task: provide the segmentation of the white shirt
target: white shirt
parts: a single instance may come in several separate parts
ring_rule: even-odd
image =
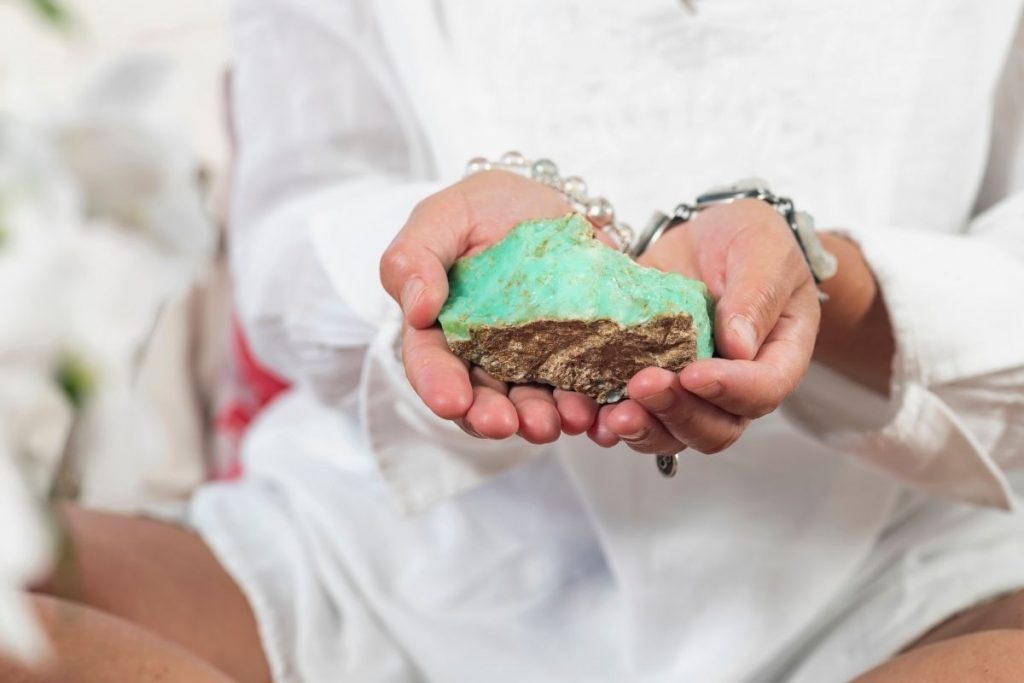
[[[566,680],[587,671],[597,680],[747,680],[795,650],[879,560],[895,521],[936,506],[928,495],[1008,510],[1014,503],[1006,472],[1024,460],[1024,110],[1019,1],[852,2],[705,0],[692,15],[676,0],[373,1],[242,0],[234,16],[234,97],[238,160],[232,227],[233,265],[242,317],[258,355],[301,386],[295,404],[266,418],[278,446],[304,415],[318,425],[335,415],[353,427],[332,442],[261,460],[264,475],[292,481],[331,508],[320,478],[333,467],[383,482],[367,506],[386,505],[396,511],[390,532],[335,518],[339,535],[367,536],[344,556],[370,555],[371,576],[405,577],[411,560],[469,567],[495,549],[480,539],[527,528],[541,567],[600,566],[581,611],[560,602],[530,627],[493,616],[456,636],[402,602],[401,591],[349,577],[385,630],[371,637],[394,642],[429,680],[505,680],[492,667],[533,680]],[[774,415],[755,421],[735,447],[717,457],[686,455],[675,481],[658,478],[652,459],[567,438],[552,448],[474,440],[430,414],[409,388],[395,350],[400,318],[376,278],[378,258],[417,200],[458,179],[467,158],[509,150],[549,157],[612,199],[620,215],[635,225],[715,184],[758,175],[815,216],[820,226],[844,229],[858,241],[881,286],[898,345],[890,403],[817,367],[786,406],[791,422]],[[491,509],[486,535],[443,519],[461,506]],[[540,482],[554,483],[566,508],[553,513],[523,493]],[[874,656],[915,634],[878,627],[888,640],[862,646]],[[572,634],[565,651],[537,654],[552,633]],[[476,637],[508,646],[482,656]],[[958,607],[938,600],[928,620]],[[993,582],[949,600],[977,598]],[[386,540],[413,525],[419,536]],[[460,663],[436,661],[436,647]]]

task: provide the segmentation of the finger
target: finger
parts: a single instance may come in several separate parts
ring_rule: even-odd
[[[704,453],[715,453],[724,450],[733,444],[743,432],[748,420],[728,413],[683,389],[674,373],[656,368],[649,368],[634,376],[628,387],[629,395],[657,419],[674,438],[689,447]],[[673,382],[665,389],[663,373],[673,374]]]
[[[721,356],[730,359],[751,360],[774,327],[784,307],[796,289],[811,278],[810,271],[794,239],[787,235],[776,235],[764,230],[747,230],[738,234],[728,251],[724,291],[716,306],[715,321],[716,346]]]
[[[491,439],[505,439],[515,434],[520,427],[516,410],[506,394],[492,386],[477,383],[473,388],[473,402],[464,419],[465,427],[484,438]]]
[[[483,439],[484,437],[473,429],[467,422],[465,418],[460,418],[453,421],[460,429],[468,435],[479,439]]]
[[[581,434],[589,429],[595,420],[600,406],[592,398],[580,393],[556,389],[553,393],[560,419],[562,429],[564,433],[571,435]]]
[[[633,450],[644,454],[675,454],[687,447],[674,438],[662,424],[634,400],[628,400],[618,404],[609,413],[606,426]]]
[[[441,418],[450,420],[464,417],[473,403],[473,392],[466,363],[451,353],[440,329],[434,328],[419,330],[407,325],[403,329],[402,356],[406,374],[413,388],[428,407]]]
[[[550,443],[557,440],[561,433],[561,423],[555,400],[549,387],[532,384],[513,385],[509,391],[509,398],[517,412],[519,424],[519,435],[531,443],[540,444]]]
[[[599,408],[596,418],[593,423],[587,431],[588,436],[593,442],[602,447],[609,448],[616,445],[619,441],[618,436],[607,427],[607,417],[614,408],[614,405],[604,405]]]
[[[385,252],[380,262],[380,277],[385,289],[400,305],[408,323],[419,330],[432,326],[448,295],[447,271],[464,249],[464,237],[470,228],[465,199],[459,186],[453,186],[426,199],[416,207],[405,225]]]
[[[730,413],[750,418],[760,417],[775,410],[796,387],[808,368],[814,348],[820,315],[816,288],[810,283],[797,293],[760,349],[754,361],[713,359],[702,360],[688,366],[680,373],[680,383],[683,388]]]

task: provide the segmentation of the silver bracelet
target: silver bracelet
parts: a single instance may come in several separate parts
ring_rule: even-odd
[[[776,195],[764,180],[754,178],[743,180],[728,186],[713,189],[699,196],[693,204],[679,204],[669,216],[657,211],[628,252],[632,257],[637,258],[667,231],[692,219],[698,212],[716,205],[727,204],[743,199],[756,199],[767,203],[785,220],[795,238],[818,288],[820,301],[827,301],[829,297],[820,289],[820,284],[836,275],[838,264],[836,257],[825,249],[816,233],[814,219],[807,212],[797,211],[791,199]]]
[[[501,170],[515,173],[533,180],[556,190],[564,196],[574,211],[584,216],[594,225],[610,237],[620,251],[626,252],[634,241],[634,232],[630,226],[616,219],[613,206],[608,200],[602,197],[589,198],[587,185],[584,180],[576,176],[562,178],[556,165],[550,159],[527,160],[520,152],[510,151],[502,155],[498,161],[490,161],[481,157],[472,158],[466,166],[466,176],[489,170]]]

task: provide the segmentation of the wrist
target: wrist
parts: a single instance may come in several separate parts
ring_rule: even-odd
[[[797,244],[816,285],[834,277],[838,263],[836,259],[822,244],[815,229],[814,219],[806,212],[798,210],[791,199],[774,193],[765,181],[753,178],[739,181],[731,185],[710,190],[698,196],[693,205],[681,203],[668,215],[657,211],[630,250],[631,255],[640,255],[667,231],[692,220],[698,215],[716,207],[735,205],[753,206],[752,202],[760,203],[782,218],[785,225]],[[827,299],[827,294],[818,286],[819,298],[823,301]]]
[[[835,277],[823,283],[820,288],[830,297],[823,307],[819,333],[814,354],[814,358],[856,381],[884,394],[888,393],[895,345],[887,309],[877,280],[856,243],[837,233],[823,232],[818,234],[824,247],[838,258],[839,266]]]

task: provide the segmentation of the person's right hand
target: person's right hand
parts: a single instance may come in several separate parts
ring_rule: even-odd
[[[501,240],[513,227],[524,220],[561,217],[571,210],[565,198],[553,189],[517,174],[501,171],[484,171],[470,176],[421,202],[383,256],[380,271],[384,288],[400,305],[404,314],[402,353],[407,377],[420,398],[437,416],[456,421],[469,435],[500,440],[517,433],[534,444],[555,441],[561,433],[580,434],[594,423],[598,406],[587,396],[534,384],[507,386],[452,354],[435,320],[448,295],[447,271],[458,258],[475,254]],[[608,238],[598,231],[598,236],[608,244]]]

